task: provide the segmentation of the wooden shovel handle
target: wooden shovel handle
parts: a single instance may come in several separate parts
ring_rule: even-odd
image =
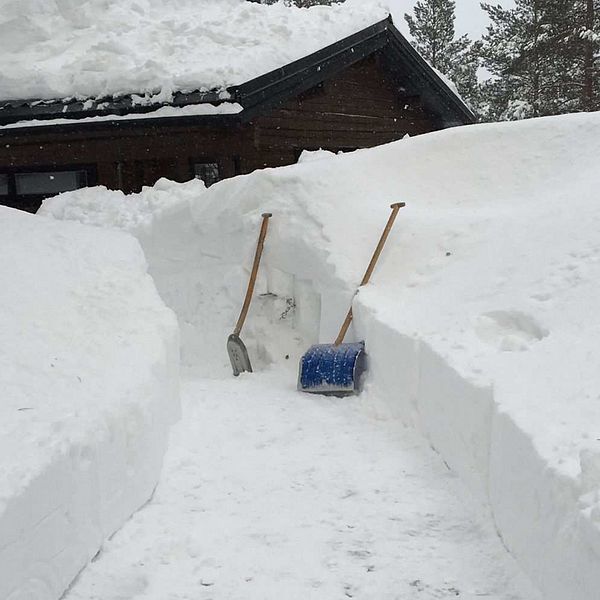
[[[263,250],[268,227],[268,221],[271,216],[272,218],[272,213],[262,213],[262,222],[251,273],[244,302],[236,325],[233,334],[238,335],[240,333],[248,313],[253,294],[260,262]]]
[[[399,210],[405,206],[404,201],[390,205],[392,210],[387,223],[365,273],[359,287],[366,285],[369,281],[393,226]],[[340,345],[343,341],[353,318],[352,306],[351,306],[343,323],[337,338],[334,343],[335,346]]]

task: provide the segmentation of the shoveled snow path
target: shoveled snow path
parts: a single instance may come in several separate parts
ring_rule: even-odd
[[[437,455],[415,433],[395,423],[374,420],[365,410],[369,395],[356,399],[334,399],[298,394],[281,375],[274,372],[221,381],[191,380],[183,383],[183,418],[173,431],[162,478],[153,499],[118,532],[67,593],[66,600],[217,600],[370,599],[375,600],[456,598],[498,600],[536,600],[540,597],[533,591],[503,547],[487,519],[478,517],[462,486]]]

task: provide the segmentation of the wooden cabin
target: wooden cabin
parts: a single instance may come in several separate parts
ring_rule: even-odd
[[[44,197],[85,186],[100,185],[130,193],[154,184],[161,177],[183,182],[198,177],[209,186],[219,180],[258,169],[295,163],[303,149],[327,149],[335,152],[377,146],[397,139],[474,122],[474,115],[451,88],[411,46],[388,18],[303,58],[247,82],[221,91],[178,93],[159,107],[135,103],[133,95],[107,99],[41,101],[15,100],[0,102],[0,203],[35,213]]]

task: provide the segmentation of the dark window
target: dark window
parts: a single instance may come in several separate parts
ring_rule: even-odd
[[[87,186],[87,172],[83,170],[75,171],[39,172],[15,173],[16,194],[21,195],[56,194],[81,188]]]
[[[4,174],[0,174],[0,196],[4,196],[8,195],[9,191],[8,184],[8,175]]]
[[[83,168],[56,170],[44,169],[34,170],[16,169],[6,172],[0,173],[0,204],[35,213],[44,199],[62,192],[70,191],[96,184],[96,170],[94,166]]]
[[[194,174],[195,178],[200,179],[204,182],[207,187],[209,187],[220,180],[219,169],[218,163],[212,162],[207,162],[205,163],[194,163],[193,166]]]

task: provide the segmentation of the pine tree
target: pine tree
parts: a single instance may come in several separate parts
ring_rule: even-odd
[[[584,74],[583,97],[583,105],[586,110],[598,110],[600,107],[600,1],[589,0],[585,0],[585,6],[582,12],[584,22],[580,35],[584,48]]]
[[[539,0],[516,0],[516,8],[508,9],[483,3],[482,8],[488,13],[491,23],[483,40],[482,52],[484,65],[492,75],[492,79],[485,83],[483,89],[488,102],[487,117],[491,120],[519,119],[541,114],[540,97],[542,85],[542,74],[540,48],[541,22],[539,6]]]
[[[483,63],[494,77],[482,86],[485,97],[487,117],[492,120],[522,118],[598,109],[600,88],[599,81],[600,13],[597,0],[516,0],[515,7],[508,9],[483,3],[482,7],[490,17],[491,23],[483,40]]]
[[[585,23],[580,35],[584,45],[584,106],[586,110],[600,110],[600,0],[586,0],[585,3],[584,19]]]
[[[414,7],[414,17],[407,14],[405,16],[415,47],[432,66],[445,75],[455,83],[460,93],[473,105],[477,105],[477,72],[479,64],[479,44],[471,41],[466,34],[456,39],[455,24],[455,0],[419,0]]]
[[[558,5],[553,19],[554,25],[552,36],[556,41],[559,52],[564,61],[568,61],[568,73],[570,81],[569,97],[574,110],[598,110],[600,106],[600,0],[571,0],[571,2],[554,0]]]

